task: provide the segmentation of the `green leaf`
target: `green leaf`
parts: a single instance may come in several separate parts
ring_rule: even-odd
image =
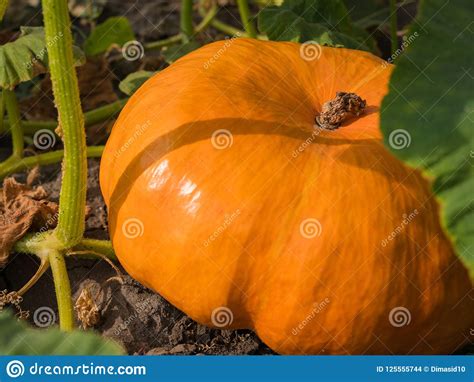
[[[343,0],[349,12],[350,17],[353,21],[354,25],[364,29],[376,26],[379,28],[383,25],[389,23],[390,9],[387,0]]]
[[[44,32],[44,29],[40,27],[21,27],[21,33],[18,39],[0,46],[0,87],[12,90],[18,83],[31,80],[38,75],[47,72],[48,68],[48,58]],[[76,65],[80,65],[84,63],[84,57],[81,51],[78,47],[73,47],[74,56]],[[58,39],[63,38],[59,34]],[[49,43],[55,44],[54,40]]]
[[[407,36],[417,36],[398,60],[390,82],[389,93],[382,103],[381,124],[386,146],[398,157],[410,165],[421,170],[433,183],[433,191],[441,207],[441,222],[451,239],[457,253],[474,278],[474,130],[474,73],[472,67],[474,61],[473,38],[474,2],[470,0],[458,0],[449,5],[443,0],[425,0],[421,3],[419,13],[409,31]],[[394,143],[397,135],[404,134],[406,143],[401,146]]]
[[[84,44],[84,50],[87,56],[94,56],[105,52],[113,45],[121,46],[130,41],[135,41],[135,36],[128,20],[126,17],[116,16],[118,17],[111,17],[101,24],[98,25],[87,38]]]
[[[162,54],[166,62],[170,64],[187,54],[197,49],[201,46],[198,42],[194,41],[189,42],[184,44],[172,46],[162,50]]]
[[[29,327],[23,322],[16,319],[8,312],[0,312],[0,354],[5,355],[120,355],[124,354],[123,349],[117,344],[111,340],[102,337],[92,332],[86,332],[77,330],[70,332],[63,332],[56,328],[42,329],[34,329]]]
[[[132,95],[144,82],[156,73],[152,71],[146,71],[142,70],[130,74],[123,80],[119,84],[119,89],[124,93],[128,95]]]
[[[269,7],[262,10],[259,14],[258,21],[259,29],[266,34],[271,40],[304,42],[309,41],[314,41],[322,45],[368,50],[375,50],[375,43],[365,30],[354,25],[342,0],[327,1],[323,0],[285,0],[281,7]]]
[[[76,18],[80,17],[81,18],[86,18],[90,20],[94,20],[98,18],[102,13],[105,6],[108,0],[69,0],[68,3],[69,12]]]

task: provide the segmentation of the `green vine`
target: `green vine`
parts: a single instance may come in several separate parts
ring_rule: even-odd
[[[85,126],[90,126],[104,121],[117,115],[122,109],[128,100],[128,98],[125,98],[97,108],[84,113],[84,122]],[[34,134],[37,130],[42,129],[54,130],[57,128],[58,122],[53,120],[34,120],[26,121],[21,121],[21,125],[25,134]],[[3,124],[4,128],[2,128],[0,120],[0,133],[9,128],[10,124],[7,120],[3,120]]]
[[[246,32],[249,37],[253,38],[257,38],[257,34],[256,29],[253,23],[249,18],[250,16],[250,12],[247,0],[237,0],[237,3],[242,23]]]
[[[185,43],[189,41],[193,38],[194,29],[192,21],[193,9],[193,0],[181,0],[180,27],[181,31],[183,34],[183,40]]]
[[[9,122],[13,145],[13,149],[12,158],[18,159],[23,157],[24,143],[23,133],[21,125],[20,113],[19,109],[18,102],[16,95],[13,90],[3,89],[3,99],[5,104],[5,108],[7,112]]]
[[[161,48],[182,42],[185,38],[185,36],[182,32],[178,34],[162,40],[151,42],[144,45],[145,49],[149,50]],[[195,35],[202,32],[206,29],[211,25],[212,21],[217,14],[218,9],[217,5],[213,4],[211,8],[207,12],[203,10],[202,14],[201,14],[203,18],[201,22],[196,26],[194,33]]]
[[[50,265],[52,271],[55,288],[57,299],[58,309],[60,320],[59,325],[61,330],[65,331],[69,331],[74,328],[73,307],[72,308],[71,290],[70,283],[63,254],[56,250],[48,250],[47,254]]]
[[[392,55],[396,54],[396,52],[398,48],[398,38],[397,33],[398,29],[397,14],[397,9],[396,0],[390,0],[390,22],[391,44],[391,53]]]
[[[63,163],[63,177],[60,195],[58,223],[54,235],[59,243],[59,248],[68,248],[78,243],[83,236],[85,223],[84,219],[86,196],[87,172],[86,149],[84,119],[81,107],[77,77],[75,72],[72,48],[72,39],[67,1],[63,0],[42,0],[43,8],[45,31],[50,71],[54,97],[58,112],[58,119],[62,130],[65,153]],[[56,36],[62,36],[59,40]]]
[[[10,158],[0,164],[0,180],[11,174],[33,168],[38,165],[48,165],[60,162],[64,156],[64,150],[58,150],[23,158],[19,160],[15,158]],[[104,146],[89,146],[87,149],[87,156],[91,158],[100,158],[104,150]]]

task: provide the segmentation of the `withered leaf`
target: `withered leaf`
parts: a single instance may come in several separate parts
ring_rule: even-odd
[[[54,228],[57,222],[57,218],[58,204],[46,199],[47,195],[46,191],[40,186],[33,189],[27,185],[19,183],[12,177],[4,179],[3,187],[0,191],[0,267],[4,267],[7,262],[10,251],[15,243],[20,239],[29,231],[38,232]]]

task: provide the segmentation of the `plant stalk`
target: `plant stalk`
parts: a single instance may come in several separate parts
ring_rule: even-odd
[[[23,131],[22,131],[20,114],[18,102],[16,95],[13,90],[4,89],[3,94],[4,102],[8,117],[12,139],[13,147],[12,157],[17,158],[23,158],[24,144]]]
[[[77,77],[75,70],[72,48],[72,35],[67,0],[43,0],[42,3],[49,64],[54,97],[58,113],[58,120],[63,133],[64,150],[63,171],[63,178],[60,192],[58,225],[55,230],[55,236],[61,248],[70,248],[79,242],[83,237],[87,181],[86,143],[85,139],[84,118],[81,107]],[[58,40],[57,36],[62,36]]]
[[[8,0],[0,0],[0,22],[2,21],[8,7]]]
[[[97,108],[84,113],[84,120],[85,126],[93,125],[104,121],[111,117],[116,116],[122,109],[128,100],[128,97]],[[59,122],[51,120],[25,120],[21,122],[23,130],[25,134],[33,134],[40,129],[44,129],[55,130]],[[3,120],[5,129],[9,127],[8,120]],[[0,134],[5,130],[1,126],[1,120],[0,122]]]
[[[52,272],[54,281],[57,302],[59,315],[59,326],[61,330],[66,331],[72,330],[74,326],[73,310],[70,283],[63,254],[61,252],[54,250],[49,250],[48,257]]]
[[[64,150],[57,150],[41,154],[31,156],[20,159],[10,158],[0,164],[0,180],[9,175],[18,172],[24,171],[39,165],[39,166],[52,164],[60,162],[64,156]],[[87,146],[87,156],[91,158],[99,158],[102,154],[105,146]]]
[[[145,49],[150,50],[160,48],[171,45],[176,44],[182,41],[184,36],[183,32],[175,35],[168,38],[152,42],[145,44]],[[195,35],[205,30],[211,23],[213,19],[217,14],[218,8],[216,4],[213,4],[211,8],[207,12],[203,12],[203,18],[200,23],[196,27],[194,33]]]
[[[396,0],[390,0],[390,22],[391,44],[391,55],[395,55],[398,48],[398,38],[397,34],[398,30],[397,13],[397,9]]]
[[[180,27],[181,31],[183,34],[183,40],[185,43],[190,41],[193,37],[194,29],[192,21],[193,9],[193,0],[181,0]]]
[[[257,34],[256,29],[253,23],[250,19],[250,12],[247,0],[237,0],[238,7],[242,23],[246,32],[249,37],[253,38],[257,38]]]
[[[99,253],[105,257],[113,261],[118,261],[113,248],[111,241],[106,240],[88,239],[84,238],[76,247],[73,248],[74,251],[90,251],[94,252]]]

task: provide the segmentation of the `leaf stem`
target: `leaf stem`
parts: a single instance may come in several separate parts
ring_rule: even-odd
[[[194,29],[192,21],[193,9],[193,0],[181,0],[180,26],[181,31],[183,34],[183,41],[186,42],[190,41],[193,37]]]
[[[257,33],[255,27],[253,23],[250,19],[250,12],[247,0],[237,0],[237,3],[242,23],[246,32],[249,37],[253,38],[257,38]]]
[[[84,220],[87,182],[87,169],[84,118],[81,107],[77,77],[75,72],[69,14],[67,0],[42,0],[46,40],[51,79],[54,97],[58,112],[58,118],[63,134],[64,149],[63,176],[59,202],[59,211],[58,224],[55,230],[55,235],[61,248],[68,248],[78,243],[82,238],[85,224]]]
[[[0,0],[0,22],[2,21],[8,7],[8,0]]]
[[[102,106],[84,113],[84,122],[85,126],[93,125],[104,121],[111,117],[116,116],[122,109],[128,100],[128,98],[124,98],[116,101],[104,106]],[[21,123],[23,130],[25,134],[33,134],[40,129],[46,129],[53,130],[57,128],[58,122],[53,120],[23,120]],[[4,120],[5,129],[7,129],[10,125],[8,121]],[[5,130],[1,128],[1,120],[0,123],[0,134]]]
[[[12,138],[13,148],[12,157],[17,158],[23,158],[24,142],[23,133],[21,125],[20,113],[19,108],[18,101],[16,95],[13,90],[5,89],[3,91],[3,96],[10,126],[11,134]]]
[[[235,37],[250,37],[247,32],[244,31],[227,24],[221,21],[217,17],[213,17],[211,21],[210,20],[210,25],[216,29],[228,35]],[[200,14],[203,18],[206,14],[205,7],[205,0],[200,0],[198,8]],[[261,40],[268,40],[268,37],[263,35],[257,35],[257,38]]]
[[[58,150],[23,158],[19,160],[15,158],[10,158],[0,164],[0,180],[7,176],[14,173],[24,171],[39,165],[47,165],[59,162],[64,158],[64,150]],[[93,158],[101,157],[105,146],[87,146],[87,156]]]
[[[37,270],[33,276],[30,279],[18,292],[19,295],[22,296],[33,286],[36,284],[36,283],[46,271],[49,267],[49,258],[47,257],[43,257]]]
[[[73,248],[74,251],[90,251],[94,252],[99,253],[104,256],[113,261],[118,261],[113,248],[111,241],[106,240],[88,239],[84,238],[76,247]]]
[[[182,32],[178,34],[170,37],[166,39],[156,41],[145,44],[145,49],[150,50],[160,48],[171,45],[176,44],[182,41],[184,36]],[[213,5],[208,12],[203,14],[203,18],[199,24],[195,27],[194,35],[200,33],[206,29],[210,24],[213,19],[217,14],[218,8],[216,4]]]
[[[397,9],[396,0],[390,0],[390,22],[391,44],[391,55],[395,55],[398,48],[398,38],[397,34],[398,30],[397,15]]]
[[[72,303],[70,282],[66,267],[64,256],[61,252],[54,250],[49,250],[48,257],[52,272],[54,281],[57,302],[59,315],[59,328],[64,331],[69,331],[73,329],[74,325],[73,310]]]

